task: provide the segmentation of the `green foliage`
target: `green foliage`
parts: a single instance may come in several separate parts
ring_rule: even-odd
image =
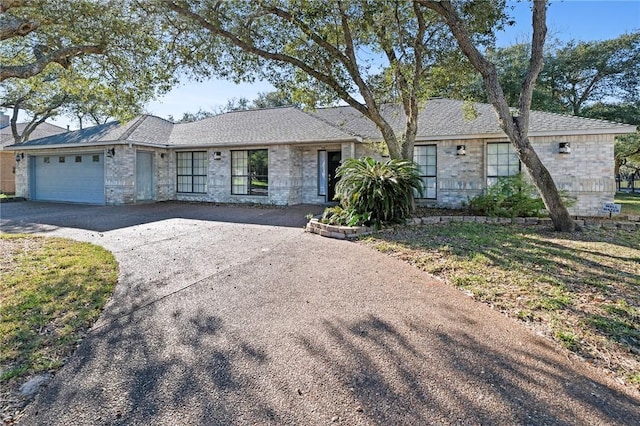
[[[490,216],[507,217],[527,217],[538,216],[545,206],[542,200],[538,195],[536,187],[526,181],[522,173],[512,176],[498,178],[498,181],[487,189],[486,193],[477,196],[469,200],[468,205],[469,210],[475,214]]]
[[[415,192],[422,193],[423,186],[416,164],[407,160],[396,160],[392,159],[385,162],[380,162],[368,157],[360,159],[346,159],[336,172],[340,180],[336,186],[336,198],[340,200],[343,211],[339,214],[349,218],[345,224],[356,218],[359,223],[370,222],[379,225],[384,222],[392,222],[400,220],[410,215],[413,209]]]
[[[329,207],[325,210],[320,222],[332,225],[355,226],[366,226],[370,224],[371,220],[371,212],[359,213],[352,208],[344,209],[342,206],[338,205],[337,206]]]
[[[4,81],[0,95],[3,107],[25,110],[34,123],[60,114],[64,114],[80,121],[81,127],[87,120],[92,124],[101,124],[113,118],[126,121],[141,111],[144,104],[157,94],[165,92],[173,86],[175,65],[167,54],[169,45],[162,36],[162,28],[156,16],[141,9],[141,3],[131,0],[64,0],[53,2],[46,0],[35,0],[27,2],[14,2],[2,16],[9,20],[34,22],[37,27],[26,36],[12,35],[4,41],[0,53],[0,71]],[[61,58],[56,56],[60,52],[78,47],[97,48],[89,54],[80,53],[66,54]],[[26,70],[20,76],[3,78],[15,69]],[[34,76],[32,69],[39,70]]]
[[[415,136],[412,130],[419,103],[450,85],[449,76],[469,67],[460,53],[454,38],[444,22],[436,14],[414,2],[403,2],[315,0],[261,1],[245,0],[215,2],[188,0],[179,2],[152,2],[165,14],[172,45],[186,72],[197,78],[207,78],[213,75],[239,82],[261,79],[269,82],[280,91],[288,94],[284,100],[311,107],[344,101],[373,122],[382,133],[391,158],[410,158]],[[491,43],[493,37],[492,27],[503,20],[504,1],[492,2],[465,2],[465,16],[470,16],[468,29],[481,44]],[[397,136],[391,124],[381,113],[381,105],[389,101],[400,102],[407,117],[404,135]],[[263,99],[270,106],[271,99]],[[284,99],[274,99],[280,104]]]

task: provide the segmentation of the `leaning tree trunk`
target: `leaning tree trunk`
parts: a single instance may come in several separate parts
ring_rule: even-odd
[[[463,20],[457,12],[456,7],[450,0],[414,0],[442,16],[454,35],[462,51],[477,71],[482,75],[484,86],[490,101],[498,115],[500,127],[508,137],[538,190],[549,213],[556,230],[568,232],[575,230],[575,223],[569,214],[559,194],[556,186],[550,174],[539,158],[529,142],[528,134],[532,95],[536,80],[543,66],[543,51],[546,34],[546,0],[533,0],[532,34],[531,55],[528,68],[523,79],[518,104],[518,114],[514,115],[509,106],[499,80],[496,66],[486,58],[480,50],[475,46]]]
[[[521,138],[519,135],[509,135],[513,145],[515,145],[518,156],[520,160],[525,167],[538,190],[556,230],[566,232],[571,232],[575,230],[575,223],[564,204],[561,198],[560,194],[550,173],[544,165],[535,151],[531,146],[528,137]]]

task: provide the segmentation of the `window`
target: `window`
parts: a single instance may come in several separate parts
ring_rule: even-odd
[[[317,175],[318,179],[317,185],[318,189],[318,196],[326,196],[327,192],[327,156],[327,150],[318,150],[318,171]]]
[[[418,163],[420,176],[423,183],[423,193],[422,198],[429,199],[437,199],[437,159],[436,157],[437,149],[436,145],[420,145],[414,147],[414,162]]]
[[[487,143],[487,186],[493,185],[496,182],[498,177],[517,175],[520,171],[520,163],[518,158],[512,147],[511,143]]]
[[[255,195],[268,196],[268,152],[265,148],[261,150],[231,151],[231,193],[235,195]]]
[[[93,155],[92,157],[92,161],[95,162],[99,162],[100,160],[100,156],[98,155]]]
[[[207,151],[197,151],[195,152],[177,152],[177,192],[184,193],[207,193]]]
[[[65,163],[65,158],[64,156],[60,156],[59,159],[59,163]]]
[[[82,156],[75,156],[75,162],[78,163],[82,162]]]

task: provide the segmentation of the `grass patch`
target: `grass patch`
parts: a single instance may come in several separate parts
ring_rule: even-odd
[[[71,355],[87,330],[99,316],[117,281],[118,267],[113,255],[104,249],[91,244],[76,242],[60,238],[47,238],[23,235],[5,235],[0,236],[0,385],[11,387],[19,378],[39,372],[55,370],[61,366],[66,358]]]
[[[389,254],[407,261],[427,272],[443,278],[476,299],[485,302],[508,315],[530,325],[569,350],[575,352],[627,382],[636,386],[640,384],[640,261],[640,233],[617,230],[590,229],[573,233],[557,233],[541,227],[502,226],[485,224],[453,222],[449,224],[401,228],[376,234],[361,241]]]
[[[630,215],[640,215],[640,193],[635,194],[621,193],[616,193],[614,200],[615,203],[621,204],[621,214]]]

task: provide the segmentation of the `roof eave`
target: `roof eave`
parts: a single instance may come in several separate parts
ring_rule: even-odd
[[[327,144],[350,143],[361,143],[363,139],[355,137],[339,139],[321,139],[299,140],[256,142],[251,143],[239,142],[214,143],[181,145],[171,144],[167,146],[168,148],[181,150],[190,149],[215,148],[232,148],[241,147],[262,146],[285,145],[320,145]]]
[[[118,140],[114,140],[110,141],[103,141],[88,143],[55,144],[33,145],[16,145],[16,144],[4,147],[5,150],[10,151],[35,150],[50,149],[56,149],[61,148],[65,149],[72,148],[82,148],[101,147],[113,145],[131,145],[164,148],[168,148],[169,146],[165,144],[159,144]]]

